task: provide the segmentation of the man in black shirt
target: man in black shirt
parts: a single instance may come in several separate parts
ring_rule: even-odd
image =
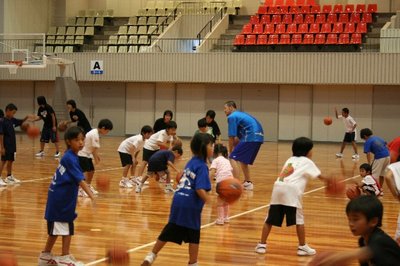
[[[82,111],[76,107],[76,103],[75,101],[71,99],[66,102],[67,108],[69,112],[69,116],[70,116],[72,122],[77,122],[77,126],[81,127],[85,132],[86,133],[90,131],[92,129],[90,124],[83,111]]]
[[[165,110],[162,118],[160,118],[156,120],[154,125],[153,128],[154,133],[155,133],[161,130],[166,129],[168,123],[172,120],[173,116],[173,112],[170,110]]]

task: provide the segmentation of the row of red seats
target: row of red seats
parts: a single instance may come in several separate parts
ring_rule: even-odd
[[[366,23],[362,22],[357,24],[353,23],[343,23],[339,22],[332,24],[328,23],[320,24],[315,23],[311,24],[294,24],[296,23],[285,25],[287,24],[277,24],[276,26],[273,24],[254,24],[256,25],[248,24],[244,25],[243,29],[241,34],[270,34],[274,33],[281,34],[286,33],[290,34],[297,33],[367,33],[368,29]]]
[[[250,24],[260,24],[275,23],[273,24],[283,23],[287,24],[294,23],[298,24],[305,23],[311,24],[312,23],[330,23],[341,22],[345,23],[350,22],[358,23],[361,22],[371,23],[373,20],[371,13],[363,13],[362,15],[359,13],[354,13],[350,14],[344,13],[338,15],[334,13],[330,13],[326,15],[324,14],[304,14],[297,14],[293,15],[289,14],[279,15],[281,14],[267,15],[252,15],[250,18]]]
[[[345,5],[344,9],[342,4],[337,4],[333,6],[331,5],[323,5],[321,10],[321,5],[291,6],[292,5],[286,6],[268,6],[264,5],[260,6],[257,13],[262,14],[285,14],[289,13],[293,14],[302,13],[304,14],[309,13],[354,13],[354,12],[358,13],[362,13],[366,12],[371,13],[377,13],[377,4],[369,4],[367,8],[366,8],[365,4],[357,4],[356,7],[352,4]]]
[[[264,5],[269,6],[297,6],[303,6],[307,5],[308,6],[312,6],[316,5],[315,0],[286,0],[286,4],[284,0],[275,0],[275,3],[274,0],[265,0],[265,1]]]
[[[335,45],[337,44],[344,45],[353,44],[358,45],[362,43],[362,35],[358,33],[351,34],[343,33],[339,35],[331,33],[327,35],[319,33],[320,34],[306,34],[303,36],[300,34],[296,34],[292,35],[286,34],[279,35],[275,34],[267,35],[237,35],[234,42],[234,45],[287,45],[292,44],[296,45],[307,44],[314,44],[318,45],[331,44]]]

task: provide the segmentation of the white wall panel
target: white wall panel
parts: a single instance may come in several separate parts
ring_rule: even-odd
[[[29,114],[35,114],[37,110],[35,109],[34,102],[34,82],[23,81],[21,82],[0,82],[0,107],[5,113],[5,108],[7,104],[12,103],[16,105],[18,109],[15,118],[23,118]]]

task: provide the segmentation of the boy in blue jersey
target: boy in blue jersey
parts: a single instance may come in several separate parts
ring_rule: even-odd
[[[364,152],[367,157],[368,164],[372,165],[372,176],[376,178],[379,176],[379,182],[382,189],[385,175],[386,169],[390,162],[390,153],[386,141],[381,138],[377,136],[374,136],[372,131],[368,128],[365,128],[360,131],[360,137],[365,140],[364,147]],[[372,162],[371,154],[375,155]]]
[[[45,214],[45,219],[47,220],[48,238],[44,249],[39,256],[38,263],[39,266],[52,265],[59,265],[78,266],[85,265],[76,261],[70,253],[70,244],[72,236],[74,233],[74,221],[78,215],[75,212],[77,202],[78,188],[81,187],[94,202],[94,196],[86,182],[84,182],[84,177],[77,154],[84,146],[85,132],[82,128],[74,126],[69,128],[65,134],[65,140],[68,148],[61,160],[54,175],[48,191],[48,196]],[[52,255],[51,251],[59,235],[62,236],[62,253],[60,257],[56,257]]]
[[[236,110],[236,103],[233,101],[227,101],[224,106],[224,111],[227,117],[228,121],[229,151],[232,165],[234,177],[239,178],[239,170],[237,164],[239,162],[243,172],[245,180],[243,184],[245,190],[253,190],[253,184],[250,178],[250,171],[248,165],[252,165],[257,155],[261,145],[264,141],[264,133],[261,124],[252,116],[244,112]]]
[[[154,261],[158,253],[164,246],[168,242],[173,242],[179,244],[183,242],[189,243],[189,266],[198,266],[197,262],[200,238],[201,214],[204,204],[209,201],[209,196],[207,192],[211,190],[211,184],[209,178],[209,171],[206,162],[208,157],[212,156],[213,152],[212,143],[212,138],[207,134],[195,134],[190,145],[193,156],[191,160],[187,163],[173,198],[168,225],[165,226],[151,252],[145,258],[141,265],[146,266],[151,265]]]

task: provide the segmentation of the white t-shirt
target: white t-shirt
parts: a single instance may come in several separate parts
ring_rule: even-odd
[[[370,175],[366,175],[362,180],[361,182],[363,183],[362,187],[364,191],[374,194],[377,196],[381,194],[381,190],[375,178]]]
[[[309,178],[314,179],[318,177],[321,173],[319,169],[312,160],[306,157],[294,157],[289,158],[284,165],[281,172],[280,176],[274,184],[271,197],[271,205],[279,205],[277,204],[301,208],[302,208],[302,198]]]
[[[96,148],[100,148],[99,133],[97,128],[95,128],[88,132],[85,137],[85,143],[83,149],[78,152],[78,156],[86,157],[89,158],[93,158],[93,152]]]
[[[155,151],[160,149],[160,148],[157,144],[158,141],[163,142],[169,141],[171,142],[173,141],[173,137],[172,135],[170,136],[168,135],[165,129],[163,130],[161,130],[154,134],[147,140],[145,142],[144,147],[145,149]]]
[[[233,169],[231,165],[230,161],[223,156],[218,156],[217,158],[213,160],[211,164],[210,169],[216,169],[216,182],[218,183],[224,180],[229,178],[233,178],[233,174],[232,173]]]
[[[400,194],[400,162],[396,162],[391,164],[387,167],[392,171],[394,178],[395,184],[398,191]]]
[[[144,142],[143,137],[141,134],[137,134],[139,135],[132,136],[128,138],[121,142],[120,146],[119,144],[118,152],[132,154],[132,155],[136,152],[141,150],[143,148]]]
[[[353,128],[356,123],[354,119],[353,119],[349,114],[346,118],[341,115],[339,115],[338,118],[342,118],[343,124],[344,122],[345,130],[348,134],[349,133],[355,132],[356,131],[355,128],[353,132]]]

